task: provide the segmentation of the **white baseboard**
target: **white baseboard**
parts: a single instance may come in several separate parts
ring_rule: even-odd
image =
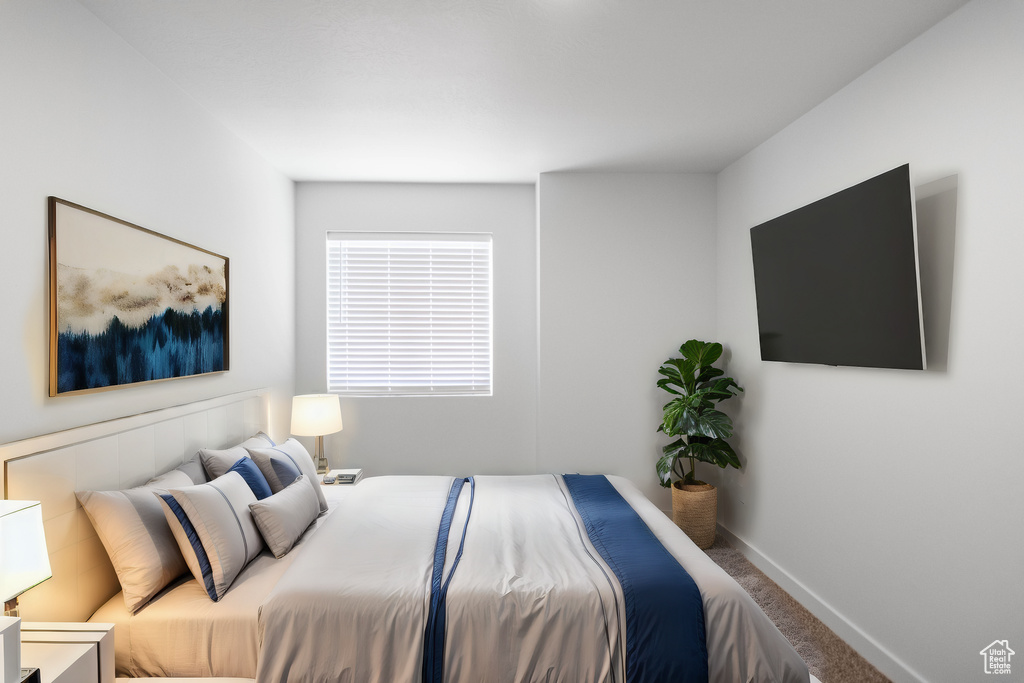
[[[923,678],[881,645],[849,621],[840,613],[767,557],[719,524],[717,530],[727,541],[753,564],[822,622],[881,672],[897,683],[927,683]]]

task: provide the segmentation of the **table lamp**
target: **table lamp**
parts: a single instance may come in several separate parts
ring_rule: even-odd
[[[5,616],[18,616],[17,597],[52,576],[46,547],[40,502],[36,501],[25,501],[3,500],[0,504],[0,597],[4,600]]]
[[[343,430],[343,425],[339,397],[334,394],[311,394],[294,396],[292,406],[291,434],[299,436],[315,436],[315,461],[318,474],[327,473],[330,468],[323,449],[323,436]]]
[[[3,674],[2,683],[10,683],[22,680],[20,665],[20,621],[17,602],[18,596],[52,576],[46,547],[40,502],[34,501],[0,500],[0,596],[4,601],[4,616],[0,620],[0,638],[4,642],[1,650]]]

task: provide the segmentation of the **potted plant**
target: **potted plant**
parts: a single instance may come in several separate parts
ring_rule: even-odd
[[[741,464],[735,452],[725,439],[732,437],[733,427],[730,417],[716,408],[717,404],[743,390],[732,378],[724,376],[724,371],[712,366],[722,356],[723,348],[720,343],[694,340],[686,341],[679,349],[680,358],[670,358],[661,365],[657,385],[674,396],[663,408],[663,420],[657,430],[677,439],[663,447],[663,454],[656,465],[661,486],[672,487],[673,519],[700,548],[707,548],[714,542],[717,519],[717,489],[696,478],[695,469],[697,461],[720,466],[740,468]],[[685,472],[683,464],[688,462],[690,468]]]

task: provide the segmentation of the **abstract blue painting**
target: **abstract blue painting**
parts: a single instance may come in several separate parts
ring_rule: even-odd
[[[93,391],[146,382],[226,371],[228,367],[228,258],[55,197],[49,197],[51,307],[50,396]]]

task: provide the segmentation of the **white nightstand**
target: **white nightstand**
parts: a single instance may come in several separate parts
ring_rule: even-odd
[[[101,623],[23,622],[21,626],[21,658],[23,667],[37,667],[40,671],[41,683],[113,683],[115,670],[114,661],[114,625]]]

